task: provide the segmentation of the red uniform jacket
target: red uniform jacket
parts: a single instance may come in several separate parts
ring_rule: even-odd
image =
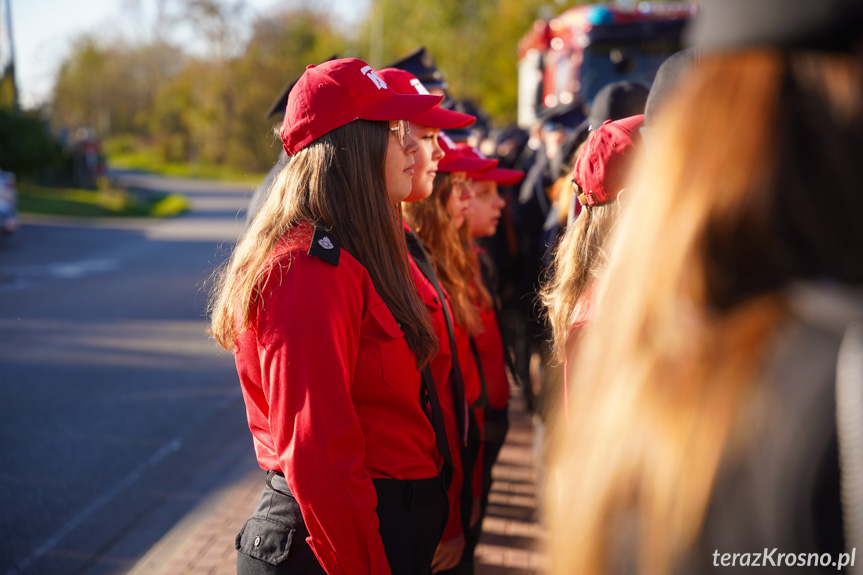
[[[310,535],[307,542],[328,574],[390,574],[390,570],[378,530],[377,501],[372,478],[420,479],[438,475],[439,459],[434,432],[420,404],[420,374],[405,338],[362,265],[343,249],[337,266],[307,254],[314,230],[308,226],[299,226],[286,235],[270,256],[271,269],[262,282],[259,300],[251,315],[249,328],[236,341],[236,361],[258,462],[266,470],[281,470],[299,505]]]
[[[479,310],[483,328],[482,332],[473,336],[479,353],[489,399],[489,405],[495,409],[501,409],[506,407],[510,396],[508,380],[505,367],[504,346],[495,310],[492,308]]]
[[[449,507],[449,516],[441,541],[448,541],[461,535],[463,531],[460,518],[460,493],[463,482],[463,468],[461,459],[458,455],[460,450],[460,435],[455,414],[453,383],[451,376],[452,362],[448,333],[443,308],[444,304],[449,307],[448,301],[441,302],[433,285],[423,274],[413,259],[409,258],[414,281],[430,315],[438,341],[438,351],[431,361],[429,366],[437,389],[443,415],[448,442],[453,459],[453,478],[448,491]]]
[[[504,356],[505,350],[497,319],[497,315],[494,308],[483,309],[479,308],[482,325],[482,331],[474,335],[474,339],[478,353],[483,376],[486,386],[489,407],[496,409],[506,408],[510,396]],[[482,490],[482,465],[475,465],[472,479],[473,493],[478,497]],[[483,439],[485,438],[484,417],[484,409],[474,409],[474,416]],[[483,448],[481,444],[477,461],[481,463]],[[472,367],[476,370],[476,363]],[[470,357],[475,357],[472,352]]]

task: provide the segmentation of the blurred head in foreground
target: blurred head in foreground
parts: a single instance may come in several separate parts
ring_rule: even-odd
[[[610,252],[606,276],[597,284],[591,321],[569,362],[570,422],[554,430],[546,505],[553,573],[637,572],[642,573],[699,572],[681,568],[701,542],[723,540],[724,533],[703,530],[705,518],[717,508],[718,484],[745,493],[745,482],[723,482],[727,468],[754,451],[764,425],[781,430],[788,415],[777,402],[758,402],[776,378],[765,361],[790,316],[789,290],[800,281],[859,287],[863,281],[863,193],[863,77],[859,55],[860,23],[863,19],[860,1],[704,0],[690,36],[701,58],[651,124],[650,143],[627,188],[627,205]],[[782,476],[766,493],[780,493],[801,482],[804,473]],[[737,517],[739,524],[784,525],[780,513],[758,517]],[[757,533],[745,541],[753,546],[768,544]],[[806,435],[805,423],[794,421],[793,428]],[[744,552],[740,547],[719,551]]]

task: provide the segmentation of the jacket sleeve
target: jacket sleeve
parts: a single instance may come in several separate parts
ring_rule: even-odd
[[[268,400],[270,429],[281,467],[291,490],[297,500],[310,535],[308,541],[317,558],[328,574],[389,574],[390,570],[378,529],[376,493],[371,479],[364,466],[365,440],[351,397],[351,388],[359,345],[364,306],[361,274],[344,266],[336,266],[299,253],[286,271],[276,267],[265,284],[257,324],[263,387]]]

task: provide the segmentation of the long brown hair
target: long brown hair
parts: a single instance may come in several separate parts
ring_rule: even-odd
[[[833,270],[813,257],[804,267],[789,258],[789,247],[802,246],[807,233],[830,236],[833,250],[862,255],[863,238],[849,222],[860,215],[861,201],[853,182],[859,183],[861,144],[861,68],[849,57],[761,51],[707,56],[667,106],[648,139],[648,152],[636,172],[637,190],[622,219],[590,324],[570,360],[572,395],[569,423],[554,430],[547,504],[553,573],[605,573],[620,556],[618,533],[636,519],[634,560],[640,573],[668,573],[699,532],[721,459],[731,456],[729,438],[736,425],[743,424],[758,395],[757,371],[776,326],[787,314],[781,288],[794,278],[822,272],[834,278],[861,282],[857,263]],[[814,151],[807,159],[797,157],[801,149]],[[825,206],[802,209],[808,200]],[[841,176],[824,172],[829,163]],[[804,212],[819,219],[793,218]],[[828,178],[828,186],[809,185]],[[835,152],[843,162],[828,157]]]
[[[440,282],[449,294],[454,321],[473,334],[482,330],[480,317],[474,302],[477,295],[477,289],[485,289],[476,280],[479,268],[478,258],[470,246],[466,232],[467,225],[462,226],[463,233],[456,229],[446,207],[453,191],[449,173],[439,172],[435,177],[432,194],[428,198],[415,202],[403,204],[405,218],[413,230],[429,250],[429,256]]]
[[[389,134],[388,123],[357,120],[326,134],[293,156],[277,177],[263,204],[234,250],[230,259],[217,273],[211,301],[211,333],[224,348],[233,350],[235,340],[248,326],[251,307],[259,302],[262,279],[277,263],[268,261],[271,251],[289,230],[304,223],[322,227],[330,231],[345,249],[366,268],[376,289],[398,322],[420,366],[425,365],[437,348],[432,326],[412,280],[397,209],[390,203],[385,186],[385,164]],[[283,274],[291,262],[278,262]]]

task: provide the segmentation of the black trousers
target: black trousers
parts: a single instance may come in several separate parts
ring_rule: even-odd
[[[442,478],[437,477],[420,480],[373,479],[378,499],[379,529],[389,564],[393,575],[424,575],[429,573],[434,553],[440,541],[448,516],[448,502]],[[308,533],[297,503],[281,474],[270,471],[256,509],[236,538],[238,575],[277,575],[304,574],[325,575],[325,571],[318,562],[306,540]]]
[[[483,440],[483,456],[482,461],[476,461],[474,465],[482,465],[482,491],[480,503],[481,516],[472,528],[467,525],[467,521],[463,522],[466,542],[461,561],[453,568],[442,573],[449,575],[472,575],[474,571],[474,556],[482,531],[482,523],[485,516],[492,482],[491,470],[498,457],[504,443],[509,426],[508,413],[508,408],[496,409],[487,406],[484,412],[485,430],[485,436]],[[467,491],[472,491],[470,484]],[[464,506],[465,499],[463,496],[462,502]]]

